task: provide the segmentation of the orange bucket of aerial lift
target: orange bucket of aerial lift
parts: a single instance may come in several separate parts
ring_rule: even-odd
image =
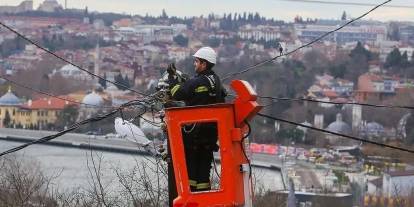
[[[246,171],[242,171],[248,163],[242,144],[243,133],[246,126],[246,121],[252,118],[262,107],[256,101],[257,95],[248,82],[240,80],[233,80],[231,86],[236,93],[236,97],[232,103],[228,103],[209,105],[186,107],[179,107],[166,109],[165,117],[168,133],[178,197],[174,199],[173,204],[174,207],[238,206],[252,206],[246,203],[247,199],[251,201],[252,193],[246,193],[246,189],[251,190],[250,180],[246,181]],[[183,142],[182,128],[185,124],[194,123],[202,123],[205,122],[213,122],[217,123],[217,127],[219,146],[219,150],[221,161],[221,172],[219,184],[219,188],[214,190],[198,192],[191,192],[190,187]]]

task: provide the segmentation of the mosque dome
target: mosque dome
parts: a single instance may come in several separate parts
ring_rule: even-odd
[[[376,122],[372,122],[368,123],[366,127],[368,129],[366,130],[373,131],[384,131],[384,127],[380,124]]]
[[[85,96],[82,101],[83,104],[99,106],[101,106],[103,103],[104,102],[102,97],[93,91],[93,92]]]
[[[365,128],[365,132],[367,135],[374,136],[379,136],[384,133],[384,127],[380,124],[376,122],[371,122],[367,124]]]
[[[12,93],[10,87],[8,91],[8,92],[2,96],[0,98],[0,105],[6,105],[10,106],[21,105],[22,103],[20,99],[17,96]]]
[[[336,120],[337,121],[330,123],[326,129],[326,130],[334,132],[343,134],[347,134],[351,133],[351,129],[349,125],[343,121],[342,120],[342,115],[337,113]]]

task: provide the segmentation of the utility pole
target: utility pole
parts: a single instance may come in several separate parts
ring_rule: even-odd
[[[289,181],[289,192],[287,202],[287,207],[296,207],[296,203],[295,192],[294,183],[292,178],[290,178]]]

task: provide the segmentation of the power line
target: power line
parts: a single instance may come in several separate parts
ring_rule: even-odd
[[[22,149],[34,144],[38,144],[46,142],[56,138],[76,129],[85,124],[94,122],[99,121],[112,115],[118,112],[119,110],[120,109],[115,109],[117,110],[114,110],[109,113],[88,119],[82,121],[74,124],[67,129],[59,132],[55,134],[44,137],[37,140],[32,141],[19,146],[0,153],[0,157],[11,153],[16,152]]]
[[[330,1],[312,0],[278,0],[278,1],[297,2],[309,3],[320,4],[337,5],[341,5],[360,6],[366,6],[364,7],[371,6],[376,6],[376,4],[368,3],[352,2],[334,1]],[[404,5],[384,5],[384,7],[397,8],[410,8],[408,9],[414,8],[414,6]]]
[[[23,149],[31,145],[36,144],[44,143],[63,135],[78,128],[83,125],[90,123],[99,121],[109,117],[115,114],[124,108],[135,104],[140,103],[140,101],[134,100],[129,102],[128,102],[117,108],[108,113],[87,119],[76,123],[72,125],[67,129],[59,132],[55,134],[44,137],[27,143],[23,144],[19,146],[0,153],[0,157]]]
[[[258,98],[267,99],[277,100],[284,101],[305,101],[319,103],[331,104],[340,105],[356,105],[373,107],[380,108],[384,108],[411,109],[409,110],[414,109],[414,106],[410,106],[394,105],[385,105],[379,104],[381,105],[373,104],[362,103],[354,102],[344,102],[346,103],[339,102],[325,101],[317,100],[302,98],[281,98],[266,96],[257,96]]]
[[[373,141],[364,139],[357,137],[343,134],[330,131],[324,129],[320,129],[312,126],[309,126],[295,122],[279,118],[264,114],[260,113],[258,113],[258,115],[263,117],[277,121],[283,122],[298,126],[303,127],[317,131],[326,133],[342,137],[353,140],[371,144],[383,147],[385,147],[389,148],[406,152],[413,153],[414,155],[414,150],[412,150],[404,148],[394,146]]]
[[[19,83],[15,81],[5,77],[5,76],[0,75],[0,79],[1,78],[17,86],[33,91],[37,92],[37,93],[46,95],[52,97],[69,102],[70,102],[74,103],[88,106],[92,107],[101,108],[115,108],[113,107],[101,106],[89,104],[84,103],[80,102],[65,98],[55,95],[39,90],[25,85]]]
[[[138,91],[130,88],[122,84],[112,81],[106,79],[83,68],[61,57],[45,48],[40,45],[32,40],[28,38],[12,28],[0,21],[0,25],[4,27],[14,33],[19,37],[29,42],[29,43],[34,45],[40,49],[63,61],[89,74],[90,75],[95,77],[101,80],[103,80],[107,82],[126,89],[127,90],[131,91],[144,96],[147,96],[147,94]]]
[[[286,56],[287,56],[294,53],[303,48],[308,47],[317,42],[321,40],[327,36],[335,32],[340,30],[345,27],[366,16],[375,10],[384,5],[392,1],[393,0],[387,0],[371,9],[360,16],[347,22],[341,26],[322,35],[314,40],[295,49],[287,53],[281,54],[270,59],[260,62],[248,67],[245,69],[241,71],[234,73],[232,73],[223,78],[222,81],[223,81],[233,76],[239,75],[249,71],[250,70],[265,64],[273,61],[281,57]]]

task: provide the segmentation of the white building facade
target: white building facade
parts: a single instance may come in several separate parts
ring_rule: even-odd
[[[383,196],[387,197],[406,196],[410,196],[414,189],[414,172],[412,169],[411,171],[407,171],[395,172],[384,173],[382,188]]]

